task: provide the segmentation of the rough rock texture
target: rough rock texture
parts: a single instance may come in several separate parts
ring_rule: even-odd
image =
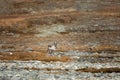
[[[120,78],[120,20],[120,0],[0,0],[0,61],[0,80],[98,80],[119,80]],[[55,53],[51,56],[47,54],[47,45],[53,43],[55,40],[58,44],[58,47]]]
[[[22,51],[41,51],[41,50],[45,51],[46,49],[47,44],[49,44],[54,41],[57,41],[59,45],[59,49],[57,50],[64,51],[72,50],[93,51],[119,51],[120,49],[120,31],[119,33],[120,27],[120,8],[119,4],[120,4],[119,0],[114,0],[116,1],[110,0],[111,1],[101,0],[70,0],[20,0],[22,1],[16,0],[1,0],[1,4],[0,9],[1,7],[2,9],[0,12],[0,38],[1,36],[0,43],[0,48],[1,48],[0,52],[11,51],[15,52]],[[3,8],[5,4],[6,5],[5,8]]]

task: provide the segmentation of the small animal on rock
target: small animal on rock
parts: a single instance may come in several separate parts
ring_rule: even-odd
[[[52,43],[54,44],[48,45],[47,53],[51,55],[54,54],[54,53],[57,48],[57,43],[56,42]]]

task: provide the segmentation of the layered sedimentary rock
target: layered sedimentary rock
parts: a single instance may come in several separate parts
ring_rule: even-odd
[[[0,0],[0,80],[111,80],[119,80],[120,78],[120,38],[120,0]],[[50,55],[47,54],[47,49],[48,45],[54,43],[52,42],[57,42],[57,49],[54,54]]]
[[[101,0],[91,0],[93,1],[87,0],[50,0],[20,0],[22,1],[16,0],[1,0],[0,5],[1,3],[0,9],[1,7],[0,16],[0,52],[7,52],[11,51],[15,52],[34,51],[45,51],[47,47],[47,45],[55,41],[57,41],[59,46],[58,51],[81,50],[79,51],[119,51],[120,49],[120,23],[119,25],[120,19],[120,12],[119,0],[114,0],[116,1],[110,0],[111,1]]]

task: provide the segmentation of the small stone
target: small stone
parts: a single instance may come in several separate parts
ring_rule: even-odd
[[[12,55],[14,53],[11,52],[8,54]]]
[[[30,48],[26,48],[27,51],[32,51],[33,49],[29,47]]]
[[[96,24],[93,26],[97,26],[96,27],[100,25]]]

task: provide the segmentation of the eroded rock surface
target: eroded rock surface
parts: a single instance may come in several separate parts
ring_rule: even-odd
[[[120,78],[120,21],[120,1],[118,0],[60,0],[0,0],[0,80],[119,80]],[[47,54],[47,45],[53,43],[55,40],[58,44],[58,47],[55,53],[51,56]]]

